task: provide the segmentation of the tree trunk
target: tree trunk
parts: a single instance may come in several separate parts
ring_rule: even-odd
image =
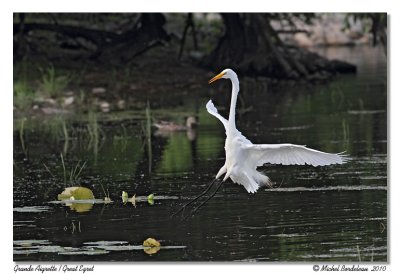
[[[216,47],[212,53],[207,57],[206,63],[210,65],[214,68],[236,67],[243,61],[246,49],[246,40],[245,33],[246,35],[245,27],[244,23],[240,15],[235,13],[223,13],[221,14],[225,27],[225,33],[220,39]]]
[[[271,20],[269,14],[238,14],[230,13],[228,14],[221,14],[225,28],[225,32],[218,44],[211,54],[205,60],[204,65],[211,67],[216,70],[227,68],[233,68],[245,74],[275,78],[293,79],[304,78],[310,78],[324,74],[325,76],[327,71],[332,73],[336,72],[336,68],[334,64],[319,56],[297,48],[289,48],[283,44],[277,33],[270,24]],[[355,71],[355,67],[351,65],[343,70],[344,72]],[[343,63],[338,68],[342,68]],[[315,62],[318,66],[312,64]]]

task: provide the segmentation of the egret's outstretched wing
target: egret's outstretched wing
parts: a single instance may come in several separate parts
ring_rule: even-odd
[[[334,164],[343,164],[348,160],[347,156],[340,153],[339,154],[327,153],[305,147],[301,145],[287,144],[246,144],[242,147],[247,151],[249,159],[251,159],[252,163],[258,166],[260,166],[266,163],[288,165],[304,165],[306,164],[314,166],[322,166]]]
[[[226,130],[228,125],[228,120],[221,116],[218,112],[218,111],[214,105],[212,101],[213,100],[209,100],[207,104],[206,105],[207,111],[212,115],[219,119],[222,123],[224,126]]]

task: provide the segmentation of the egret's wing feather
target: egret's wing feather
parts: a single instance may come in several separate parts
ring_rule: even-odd
[[[226,130],[228,125],[228,120],[221,116],[218,112],[218,111],[211,100],[210,99],[206,105],[207,111],[212,115],[219,119],[222,123],[224,126]]]
[[[337,154],[333,153],[327,153],[305,147],[306,146],[291,144],[247,144],[242,146],[247,152],[249,157],[255,165],[259,166],[265,163],[288,165],[304,165],[306,164],[314,166],[322,166],[334,164],[344,164],[349,158],[341,153]]]

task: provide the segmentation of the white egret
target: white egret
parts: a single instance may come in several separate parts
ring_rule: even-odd
[[[239,81],[235,72],[230,69],[226,69],[208,81],[210,83],[220,79],[230,79],[232,84],[232,91],[229,116],[228,120],[220,115],[211,100],[206,105],[207,111],[212,115],[219,119],[225,128],[226,134],[225,148],[226,156],[225,163],[209,186],[198,196],[186,204],[177,212],[174,215],[181,211],[187,206],[205,195],[217,180],[225,173],[224,179],[218,185],[215,191],[204,201],[192,211],[192,215],[203,205],[216,194],[223,182],[230,178],[233,182],[243,186],[250,193],[255,193],[262,185],[272,186],[271,180],[264,174],[255,169],[265,163],[288,165],[303,165],[322,166],[334,164],[342,164],[346,162],[347,158],[341,153],[327,153],[305,147],[304,145],[286,144],[254,144],[250,141],[237,130],[235,122],[235,113],[237,98],[239,91]]]
[[[237,98],[239,91],[239,81],[235,72],[230,69],[226,69],[208,81],[210,83],[220,79],[230,79],[232,84],[232,90],[229,119],[227,120],[219,114],[211,100],[206,104],[207,111],[212,115],[219,119],[224,126],[226,131],[226,139],[225,144],[226,160],[223,166],[216,175],[216,179],[220,178],[224,173],[225,175],[222,181],[226,181],[229,177],[235,183],[244,186],[249,193],[255,193],[262,185],[271,185],[271,181],[267,176],[256,170],[257,167],[266,163],[288,165],[303,165],[322,166],[334,164],[343,164],[347,160],[346,156],[340,153],[327,153],[308,148],[304,145],[286,144],[253,144],[237,130],[235,123],[235,113]]]

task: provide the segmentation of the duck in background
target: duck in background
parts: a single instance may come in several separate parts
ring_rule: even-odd
[[[155,133],[156,136],[168,137],[170,135],[175,132],[181,132],[186,131],[188,134],[188,139],[191,140],[196,138],[195,133],[195,131],[194,131],[198,124],[198,119],[194,116],[190,116],[186,118],[186,122],[185,125],[178,124],[174,122],[166,121],[160,121],[156,123],[153,123],[153,126],[156,127],[157,131]]]

